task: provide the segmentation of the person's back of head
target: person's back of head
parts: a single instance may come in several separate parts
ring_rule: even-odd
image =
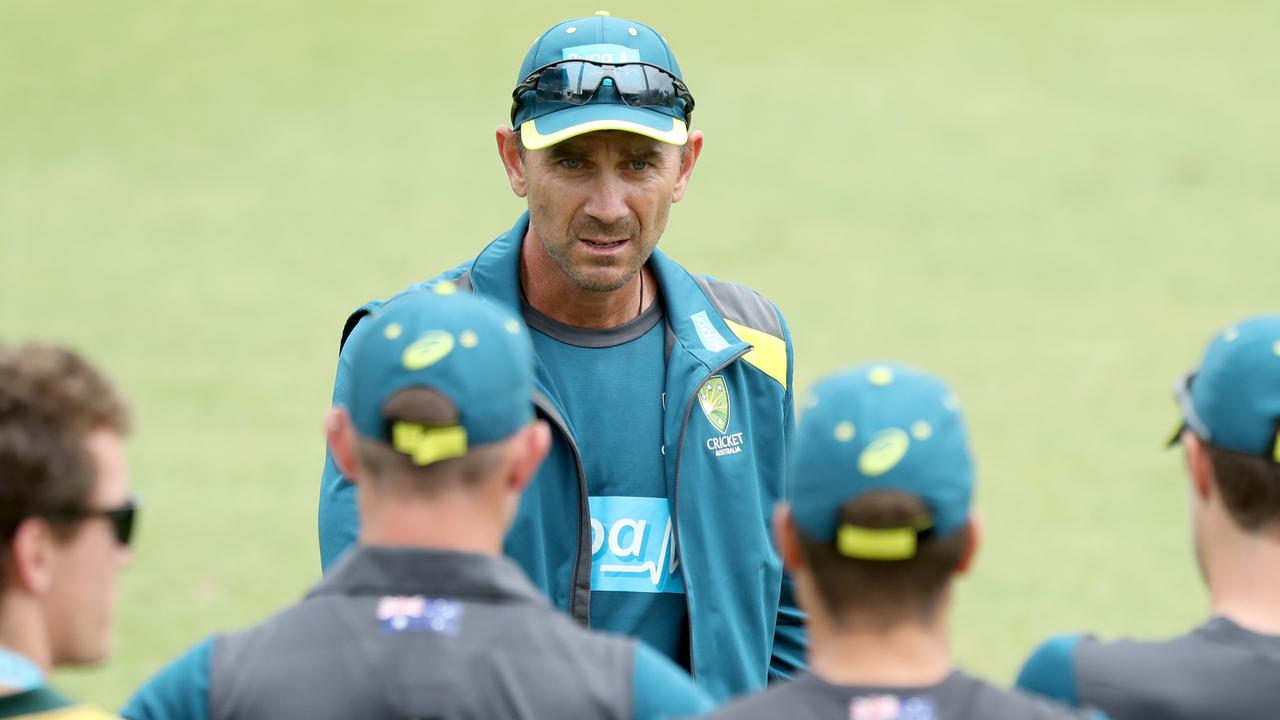
[[[0,569],[0,644],[18,653],[44,673],[56,665],[74,665],[99,661],[109,655],[117,573],[127,560],[134,513],[124,461],[123,440],[129,429],[129,413],[120,397],[105,377],[74,352],[52,346],[32,344],[19,347],[0,346],[0,539],[4,551]],[[25,680],[6,678],[9,691],[27,688],[39,681],[28,674]]]
[[[797,536],[819,600],[829,613],[835,626],[841,628],[889,628],[906,623],[926,625],[933,622],[954,576],[965,560],[970,537],[962,530],[939,536],[928,534],[921,539],[910,557],[888,560],[859,556],[856,550],[843,552],[832,542],[812,539],[802,531]],[[931,514],[927,504],[917,496],[894,490],[876,490],[848,501],[839,508],[839,526],[869,533],[913,531]]]
[[[968,512],[974,478],[966,431],[955,396],[938,380],[906,367],[875,365],[858,368],[827,378],[813,389],[807,412],[801,419],[791,483],[790,535],[802,558],[804,583],[813,589],[822,614],[838,629],[884,629],[905,624],[934,625],[954,575],[965,567],[974,551],[976,530]]]
[[[518,505],[519,496],[545,454],[550,442],[548,428],[533,418],[532,350],[525,325],[487,302],[444,285],[444,289],[409,293],[393,300],[361,324],[351,356],[351,383],[330,414],[327,429],[334,458],[359,488],[363,541],[367,544],[392,544],[496,552]]]
[[[781,717],[944,717],[962,720],[1081,718],[1065,707],[1006,691],[955,668],[950,654],[946,618],[953,580],[973,562],[979,539],[979,523],[970,510],[975,476],[966,427],[956,398],[942,381],[916,370],[898,365],[868,365],[841,372],[820,381],[812,390],[799,424],[788,493],[790,506],[780,506],[775,514],[775,534],[783,559],[795,581],[800,604],[808,615],[810,673],[724,707],[711,717],[732,720]]]
[[[1184,444],[1191,489],[1192,523],[1198,558],[1216,604],[1237,605],[1244,600],[1234,587],[1265,572],[1280,578],[1280,315],[1266,315],[1248,319],[1221,331],[1211,341],[1196,371],[1189,373],[1174,387],[1183,422],[1172,441]],[[1280,615],[1270,612],[1271,618],[1251,618],[1262,628],[1280,635]],[[1270,601],[1251,604],[1270,605]]]
[[[1273,680],[1280,668],[1280,315],[1253,317],[1220,331],[1212,339],[1197,369],[1180,379],[1173,390],[1183,419],[1170,444],[1181,443],[1185,452],[1195,553],[1208,587],[1212,617],[1192,631],[1173,638],[1152,641],[1135,639],[1103,640],[1089,634],[1058,634],[1034,649],[1018,676],[1019,687],[1073,704],[1096,706],[1117,718],[1156,717],[1175,719],[1272,717],[1280,696]]]

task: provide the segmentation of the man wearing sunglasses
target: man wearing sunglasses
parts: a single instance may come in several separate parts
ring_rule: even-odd
[[[519,498],[550,444],[548,427],[532,415],[532,351],[527,331],[516,318],[473,296],[416,292],[392,300],[366,321],[369,328],[350,352],[354,372],[350,394],[330,411],[326,424],[330,450],[358,487],[362,525],[360,543],[300,602],[254,628],[206,641],[170,666],[137,693],[121,714],[132,720],[189,720],[252,718],[366,719],[391,718],[600,718],[652,720],[706,711],[712,703],[674,663],[634,640],[591,633],[554,609],[513,563],[500,556],[503,535],[515,513]]]
[[[669,46],[657,32],[642,23],[601,14],[558,23],[539,37],[523,60],[512,91],[511,126],[498,128],[495,141],[513,193],[528,200],[528,212],[473,259],[421,284],[476,294],[523,316],[531,329],[537,361],[535,406],[552,427],[552,448],[521,506],[504,548],[553,602],[584,625],[639,637],[693,673],[699,684],[718,699],[763,687],[769,678],[788,675],[803,662],[802,622],[768,533],[770,508],[782,495],[786,457],[793,433],[792,346],[786,324],[774,305],[750,289],[691,273],[656,248],[673,204],[683,199],[704,143],[702,133],[689,127],[695,101]],[[322,479],[319,520],[322,561],[328,568],[355,540],[358,529],[353,488],[330,455]],[[349,317],[342,335],[347,346],[364,331],[361,319],[382,304],[374,301]],[[340,401],[351,381],[347,351],[342,352],[333,396]]]
[[[1208,720],[1212,719],[1259,720],[1274,718],[1280,713],[1280,508],[1280,315],[1264,315],[1230,326],[1214,336],[1197,371],[1186,376],[1174,386],[1183,421],[1171,443],[1182,443],[1189,482],[1192,532],[1197,560],[1209,592],[1211,619],[1184,636],[1161,642],[1120,641],[1103,643],[1091,636],[1065,635],[1050,639],[1030,657],[1017,680],[1022,687],[1072,703],[1098,706],[1116,720]]]
[[[0,536],[4,555],[0,567],[0,717],[108,717],[99,711],[76,704],[48,687],[47,678],[53,667],[91,664],[102,660],[110,654],[118,574],[128,561],[135,506],[130,498],[123,445],[129,426],[128,411],[109,381],[76,354],[54,346],[30,345],[16,348],[0,345]]]

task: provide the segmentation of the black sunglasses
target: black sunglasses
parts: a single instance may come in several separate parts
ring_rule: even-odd
[[[511,116],[513,125],[523,94],[533,91],[537,102],[562,103],[573,105],[583,105],[589,102],[606,78],[610,79],[625,104],[634,107],[649,107],[681,111],[687,124],[694,107],[694,100],[686,85],[667,70],[649,63],[608,63],[580,59],[558,61],[543,66],[533,71],[513,90]]]
[[[121,505],[114,508],[98,509],[86,508],[50,513],[44,516],[50,523],[74,523],[97,517],[106,518],[110,523],[117,542],[121,545],[126,546],[130,544],[135,526],[135,521],[139,505],[136,498],[132,496]]]

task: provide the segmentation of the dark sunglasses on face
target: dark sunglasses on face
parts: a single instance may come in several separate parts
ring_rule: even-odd
[[[108,520],[118,543],[123,546],[128,546],[132,538],[137,512],[139,507],[136,498],[132,496],[118,507],[102,509],[85,508],[52,513],[46,516],[47,520],[54,523],[74,523],[98,517],[102,517]]]
[[[613,64],[587,60],[565,60],[548,64],[533,71],[513,90],[511,116],[513,125],[523,95],[533,90],[536,94],[536,101],[582,105],[590,101],[606,78],[610,79],[625,104],[634,107],[648,107],[682,111],[687,124],[694,106],[694,100],[685,84],[669,72],[657,66],[646,63]]]

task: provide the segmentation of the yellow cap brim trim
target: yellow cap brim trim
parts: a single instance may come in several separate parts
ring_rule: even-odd
[[[680,146],[686,145],[688,138],[688,131],[686,123],[672,117],[672,130],[664,131],[639,123],[623,120],[596,120],[587,122],[544,135],[538,132],[535,119],[526,121],[520,127],[522,145],[527,149],[537,150],[546,148],[570,138],[592,132],[607,130],[620,130],[645,136],[662,142]]]
[[[394,449],[409,456],[414,464],[421,467],[444,460],[464,456],[467,451],[467,434],[465,428],[459,426],[437,427],[427,427],[417,423],[397,420],[392,427],[392,445]]]

